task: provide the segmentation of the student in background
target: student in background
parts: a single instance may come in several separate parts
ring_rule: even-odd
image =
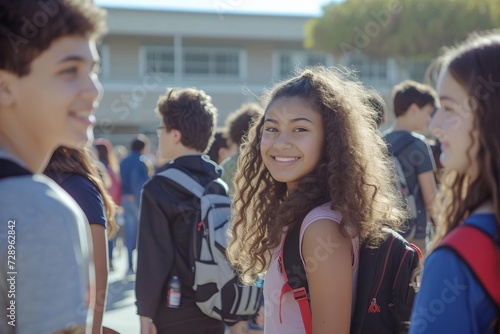
[[[425,262],[420,290],[417,295],[413,309],[410,333],[472,333],[491,334],[498,333],[500,327],[499,306],[493,299],[500,297],[488,293],[484,283],[487,279],[498,288],[500,280],[500,200],[500,137],[497,132],[500,127],[500,89],[494,84],[500,82],[500,31],[478,35],[473,35],[456,47],[448,50],[443,57],[444,63],[439,78],[437,88],[441,105],[431,124],[431,130],[441,142],[442,152],[440,157],[445,173],[442,178],[440,193],[436,202],[437,232],[433,245],[434,250],[428,256]],[[464,236],[458,247],[470,248],[463,254],[443,244],[461,232]],[[465,257],[472,253],[481,268],[492,269],[479,271],[465,262]],[[485,257],[488,245],[496,255],[496,259]],[[485,242],[473,238],[474,231],[485,238]]]
[[[214,141],[213,141],[207,154],[211,159],[213,161],[220,165],[226,158],[235,154],[237,149],[235,144],[230,146],[228,143],[227,134],[227,129],[217,129],[214,136]]]
[[[94,140],[94,145],[96,149],[99,161],[104,165],[110,178],[110,184],[106,189],[118,209],[116,215],[118,221],[118,217],[123,217],[123,210],[121,207],[121,184],[119,162],[114,152],[110,141],[104,138],[99,138]],[[108,250],[109,266],[112,271],[113,269],[113,251],[116,238],[112,240],[108,240]]]
[[[113,237],[118,228],[115,219],[115,205],[105,189],[96,170],[93,165],[87,148],[75,149],[64,147],[59,147],[52,156],[44,173],[61,186],[77,203],[82,209],[90,225],[96,278],[96,302],[94,310],[94,320],[92,333],[101,333],[103,315],[106,305],[108,273],[107,239]]]
[[[142,192],[139,229],[136,287],[137,309],[140,317],[142,334],[156,333],[197,334],[224,334],[224,322],[205,315],[196,304],[193,287],[194,275],[189,261],[190,243],[194,224],[200,222],[192,220],[190,212],[200,211],[200,205],[193,207],[193,195],[165,177],[157,174],[146,183]],[[220,177],[221,171],[220,166],[203,154],[211,143],[216,124],[217,110],[211,102],[211,98],[204,91],[192,88],[170,89],[158,99],[156,111],[161,118],[158,130],[160,156],[169,162],[164,169],[178,169],[195,179],[203,186]],[[178,308],[167,307],[166,299],[169,280],[176,275],[180,281],[181,300]]]
[[[139,134],[131,143],[131,151],[129,155],[120,162],[120,169],[122,184],[122,192],[121,203],[124,211],[125,231],[125,244],[128,254],[128,267],[127,274],[134,274],[133,263],[133,252],[136,248],[140,198],[143,185],[153,173],[154,169],[153,165],[145,155],[149,150],[149,140],[144,134]]]
[[[242,105],[240,108],[229,115],[226,120],[228,144],[231,148],[236,150],[236,153],[227,158],[221,165],[223,172],[222,179],[229,185],[229,193],[232,197],[234,187],[233,186],[233,179],[238,167],[237,165],[240,154],[239,150],[241,145],[245,139],[249,129],[254,119],[261,115],[263,112],[262,108],[257,103],[248,103]]]
[[[408,241],[415,244],[425,253],[427,233],[432,229],[432,208],[437,190],[436,180],[434,175],[435,165],[431,149],[424,136],[415,132],[428,129],[430,119],[438,104],[437,95],[431,87],[409,80],[396,85],[393,90],[393,101],[396,118],[395,124],[384,134],[388,145],[393,148],[398,147],[398,152],[394,155],[398,160],[401,166],[410,192],[415,197],[416,218],[407,220],[405,224],[406,232],[402,234]]]

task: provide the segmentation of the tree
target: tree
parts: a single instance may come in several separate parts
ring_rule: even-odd
[[[346,0],[342,2],[331,3],[325,6],[321,17],[312,19],[307,23],[305,28],[306,34],[305,47],[329,52],[336,56],[340,56],[353,51],[359,51],[373,58],[384,58],[393,57],[397,59],[414,58],[428,59],[438,54],[442,46],[454,44],[463,39],[472,31],[478,31],[500,27],[500,2],[496,0],[380,0]]]

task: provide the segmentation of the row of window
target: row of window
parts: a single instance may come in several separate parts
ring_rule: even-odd
[[[241,76],[242,58],[242,51],[237,49],[221,48],[183,48],[182,53],[182,74],[189,76],[226,77],[234,77],[236,78]],[[159,74],[175,74],[174,48],[170,47],[160,47],[152,46],[144,48],[144,55],[145,59],[144,64],[146,71]]]
[[[245,70],[246,62],[246,50],[234,48],[190,47],[182,47],[180,70],[183,76],[215,78],[242,78]],[[280,50],[275,53],[275,75],[282,79],[287,77],[297,69],[320,64],[328,66],[333,64],[332,58],[325,53],[308,51],[286,50]],[[174,75],[176,68],[174,48],[166,46],[144,46],[141,52],[141,64],[143,73]],[[388,60],[381,60],[371,59],[359,53],[355,53],[342,60],[342,64],[356,69],[361,80],[384,81],[388,79]],[[410,69],[410,77],[420,80],[423,76],[427,63],[413,65]]]

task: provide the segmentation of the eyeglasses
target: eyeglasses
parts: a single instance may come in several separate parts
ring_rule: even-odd
[[[164,131],[162,130],[166,129],[166,126],[158,126],[157,129],[157,134],[159,135]]]

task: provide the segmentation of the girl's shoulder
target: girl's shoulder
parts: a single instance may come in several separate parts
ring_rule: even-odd
[[[338,211],[331,209],[331,201],[318,206],[311,210],[305,217],[303,221],[302,227],[304,228],[311,223],[320,219],[328,219],[336,221],[338,223],[340,223],[342,219],[342,214]]]

